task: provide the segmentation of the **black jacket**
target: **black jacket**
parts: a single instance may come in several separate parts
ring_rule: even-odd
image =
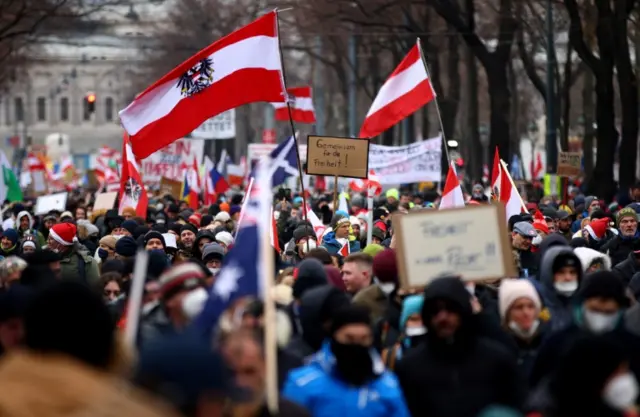
[[[613,267],[613,271],[617,273],[622,278],[626,285],[630,285],[629,284],[632,278],[635,273],[640,272],[640,268],[637,263],[635,257],[635,253],[631,252],[624,261],[618,264]]]
[[[446,417],[475,417],[488,405],[502,405],[519,409],[523,402],[524,394],[522,381],[518,373],[515,358],[502,346],[494,341],[478,336],[476,318],[472,313],[468,292],[458,278],[441,278],[433,281],[426,289],[423,311],[423,320],[428,329],[426,342],[409,351],[396,365],[396,372],[407,402],[409,410],[413,416]],[[460,310],[461,322],[453,341],[446,341],[438,338],[436,330],[430,325],[431,321],[430,313],[433,303],[443,301],[456,305]]]
[[[613,267],[621,263],[627,259],[630,253],[636,250],[640,250],[640,239],[634,238],[628,239],[624,239],[620,236],[616,236],[601,247],[600,251],[609,255],[610,256]]]

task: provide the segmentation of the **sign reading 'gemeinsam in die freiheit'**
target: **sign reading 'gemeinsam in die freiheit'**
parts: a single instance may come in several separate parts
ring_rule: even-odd
[[[308,136],[307,155],[307,174],[312,175],[328,175],[341,177],[360,178],[368,178],[368,170],[369,141],[365,139],[342,138],[313,136]]]

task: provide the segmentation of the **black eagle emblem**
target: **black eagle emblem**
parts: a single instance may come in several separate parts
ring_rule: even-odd
[[[213,73],[214,73],[212,60],[209,58],[205,58],[198,62],[182,76],[178,82],[178,86],[182,95],[186,97],[199,93],[213,83]]]
[[[141,186],[136,180],[130,177],[128,181],[126,181],[124,193],[130,197],[134,201],[138,202],[143,191]]]

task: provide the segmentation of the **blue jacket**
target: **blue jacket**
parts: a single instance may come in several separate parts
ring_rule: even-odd
[[[306,366],[291,371],[284,386],[283,396],[303,406],[315,417],[410,417],[401,389],[395,375],[385,370],[381,360],[377,354],[374,360],[374,366],[377,377],[365,385],[359,387],[351,386],[341,380],[336,376],[334,368],[335,359],[331,351],[329,343],[325,342],[322,348]]]
[[[321,246],[325,247],[331,255],[335,255],[339,252],[343,245],[338,241],[335,236],[335,232],[331,231],[324,235],[323,237]],[[350,249],[350,253],[359,252],[361,249],[359,240],[349,241]]]

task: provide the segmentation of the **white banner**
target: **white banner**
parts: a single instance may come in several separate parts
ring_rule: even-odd
[[[426,181],[441,182],[441,164],[442,142],[441,136],[423,141],[397,147],[391,147],[371,144],[369,152],[369,169],[374,170],[381,184],[391,184],[410,183]]]
[[[410,183],[427,181],[434,182],[441,182],[441,164],[442,140],[440,136],[404,146],[391,147],[371,144],[369,151],[369,169],[374,170],[381,185]],[[270,154],[276,148],[278,144],[248,144],[248,160],[252,162]],[[303,164],[306,160],[307,145],[299,145],[300,157]]]
[[[194,130],[191,134],[192,138],[205,139],[230,139],[236,137],[236,130],[235,109],[231,109],[205,121],[204,123]]]
[[[184,181],[185,170],[189,167],[193,166],[194,156],[198,164],[201,164],[203,159],[204,143],[203,139],[179,139],[168,146],[154,153],[142,161],[141,165],[142,171],[142,177],[145,184],[158,184],[162,177],[179,181]]]

